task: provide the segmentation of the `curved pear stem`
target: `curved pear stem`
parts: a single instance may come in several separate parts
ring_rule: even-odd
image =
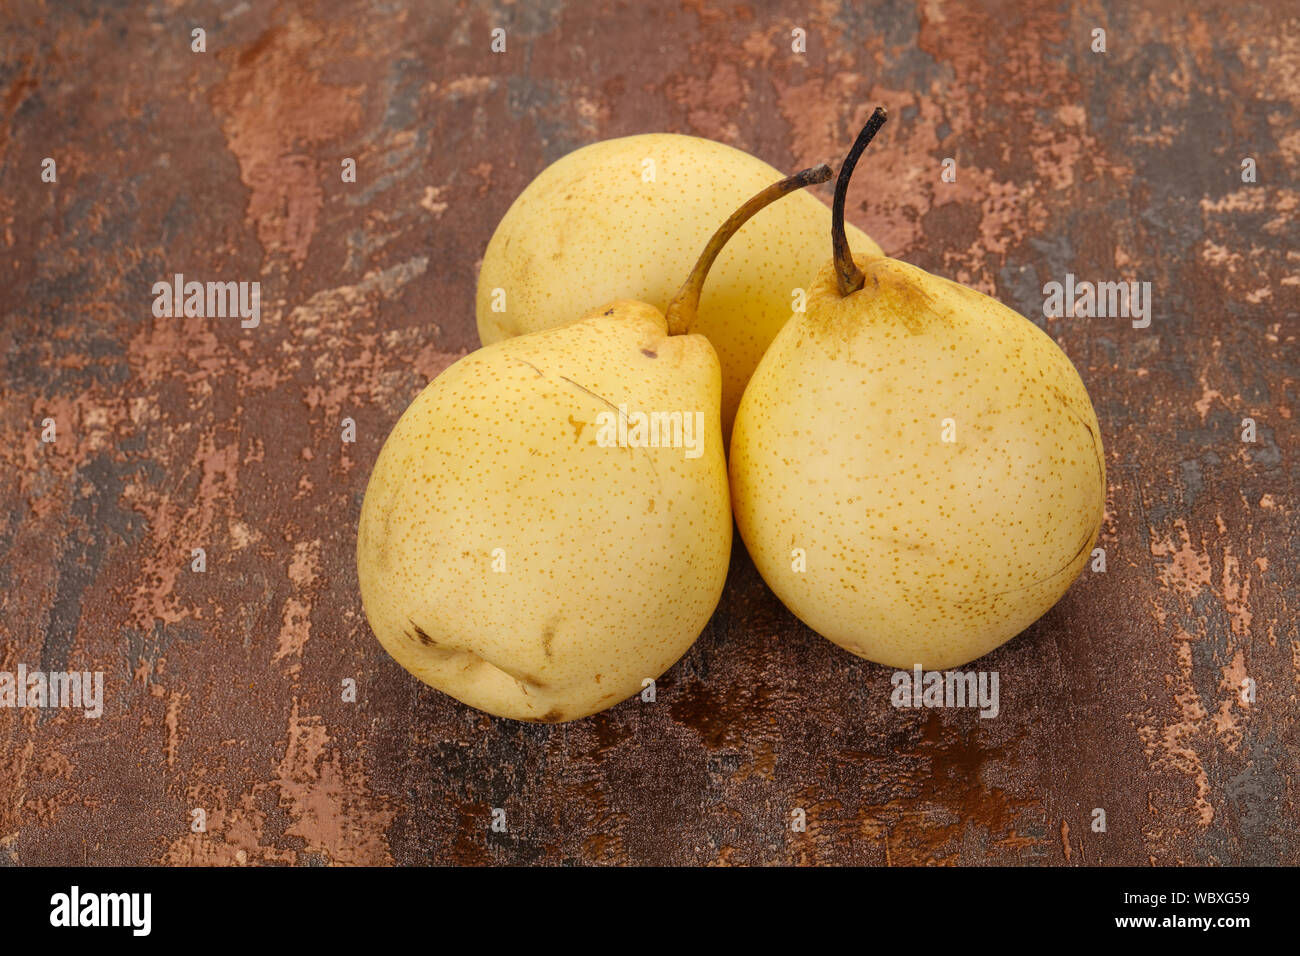
[[[847,189],[859,157],[889,117],[884,107],[877,107],[861,131],[843,163],[837,180],[832,211],[832,241],[838,289],[842,296],[847,296],[861,289],[865,282],[865,277],[854,261],[846,238],[844,224],[844,208]]]
[[[823,164],[802,171],[773,184],[754,196],[732,214],[712,236],[689,276],[669,305],[666,313],[669,335],[687,334],[696,321],[700,297],[705,278],[722,248],[753,215],[776,200],[799,189],[828,181],[832,175],[830,167]]]

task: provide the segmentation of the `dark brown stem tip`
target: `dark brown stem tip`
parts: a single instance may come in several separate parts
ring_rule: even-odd
[[[829,164],[822,164],[815,167],[803,170],[790,178],[798,184],[792,186],[790,191],[808,186],[827,182],[832,178],[833,172]]]
[[[763,208],[780,198],[811,185],[827,182],[833,176],[829,165],[823,164],[796,173],[767,187],[736,210],[712,236],[691,273],[668,307],[666,314],[669,333],[675,335],[687,333],[694,325],[703,284],[710,268],[726,242],[753,216]]]
[[[854,261],[848,245],[844,227],[844,207],[847,190],[859,157],[889,117],[884,106],[876,108],[861,131],[845,159],[837,179],[832,212],[832,241],[838,289],[842,297],[862,289],[865,282],[865,277]]]

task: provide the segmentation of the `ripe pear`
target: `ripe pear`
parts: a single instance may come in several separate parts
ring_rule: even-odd
[[[782,175],[761,160],[725,144],[690,136],[660,133],[629,136],[596,143],[570,153],[549,166],[519,195],[501,220],[485,252],[477,288],[477,320],[481,341],[488,345],[512,336],[560,325],[611,299],[628,296],[664,309],[721,217]],[[722,428],[727,436],[745,385],[764,352],[795,306],[796,289],[805,290],[822,261],[819,240],[830,226],[830,210],[811,193],[801,192],[778,204],[743,228],[716,260],[692,330],[710,339],[722,366]],[[879,255],[882,250],[860,230],[847,226],[857,249]]]
[[[358,575],[365,612],[378,639],[397,661],[419,679],[484,712],[520,720],[567,721],[600,711],[639,692],[674,663],[696,639],[718,604],[729,562],[732,522],[720,419],[721,372],[708,339],[688,333],[709,266],[728,237],[761,206],[801,186],[830,179],[825,165],[775,184],[741,208],[715,235],[666,315],[653,305],[622,298],[560,326],[489,345],[457,361],[427,386],[400,418],[381,450],[367,487],[358,527]]]
[[[843,166],[835,192],[834,260],[823,267],[811,289],[805,313],[792,316],[764,356],[742,398],[730,447],[730,478],[737,526],[759,572],[783,603],[809,627],[856,655],[895,668],[941,669],[966,664],[1010,639],[1049,610],[1087,563],[1105,511],[1105,468],[1097,418],[1080,377],[1063,351],[1030,321],[986,295],[899,261],[869,253],[852,255],[838,223],[845,191],[858,156],[886,116],[878,109]]]

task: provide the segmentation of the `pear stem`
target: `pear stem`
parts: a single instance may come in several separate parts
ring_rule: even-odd
[[[877,107],[859,134],[853,146],[846,157],[839,173],[835,190],[832,213],[832,240],[837,284],[841,296],[847,296],[861,289],[865,283],[865,277],[854,261],[846,237],[844,225],[844,208],[847,189],[859,157],[889,117],[884,107]]]
[[[668,306],[666,313],[668,332],[673,335],[687,334],[695,323],[703,284],[712,265],[723,247],[744,224],[759,211],[776,200],[799,189],[828,181],[832,175],[830,167],[824,164],[799,172],[768,187],[753,197],[736,210],[712,236],[689,276]]]

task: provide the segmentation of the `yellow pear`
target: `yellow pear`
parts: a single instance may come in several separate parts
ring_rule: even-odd
[[[725,144],[690,136],[663,133],[637,135],[599,142],[574,151],[548,166],[516,199],[499,224],[485,252],[477,285],[477,322],[483,344],[555,326],[617,297],[635,298],[663,310],[721,218],[782,174],[757,158]],[[737,405],[749,376],[792,309],[824,258],[820,241],[830,226],[830,211],[814,195],[804,192],[790,197],[747,225],[724,249],[711,272],[692,331],[706,336],[717,351],[722,371],[722,418],[724,435],[729,434]],[[848,227],[857,249],[880,255],[880,248],[861,231]]]
[[[719,417],[721,380],[716,356],[706,337],[688,333],[709,266],[728,237],[757,209],[792,190],[831,177],[824,165],[773,185],[741,208],[715,235],[666,315],[652,305],[620,298],[565,325],[486,346],[454,363],[427,386],[400,418],[379,454],[362,504],[357,543],[359,585],[366,615],[381,644],[417,678],[487,713],[523,720],[567,721],[600,711],[635,694],[670,667],[694,642],[718,604],[730,557],[732,521]]]
[[[746,389],[736,419],[730,452],[731,485],[737,526],[760,574],[785,605],[809,627],[860,657],[896,668],[947,669],[976,659],[1022,631],[1057,601],[1085,566],[1103,518],[1106,486],[1098,422],[1084,385],[1062,349],[1030,321],[989,297],[894,259],[850,253],[838,215],[856,159],[886,116],[878,109],[844,164],[836,186],[833,257],[814,281],[805,314],[795,314],[770,347]]]

